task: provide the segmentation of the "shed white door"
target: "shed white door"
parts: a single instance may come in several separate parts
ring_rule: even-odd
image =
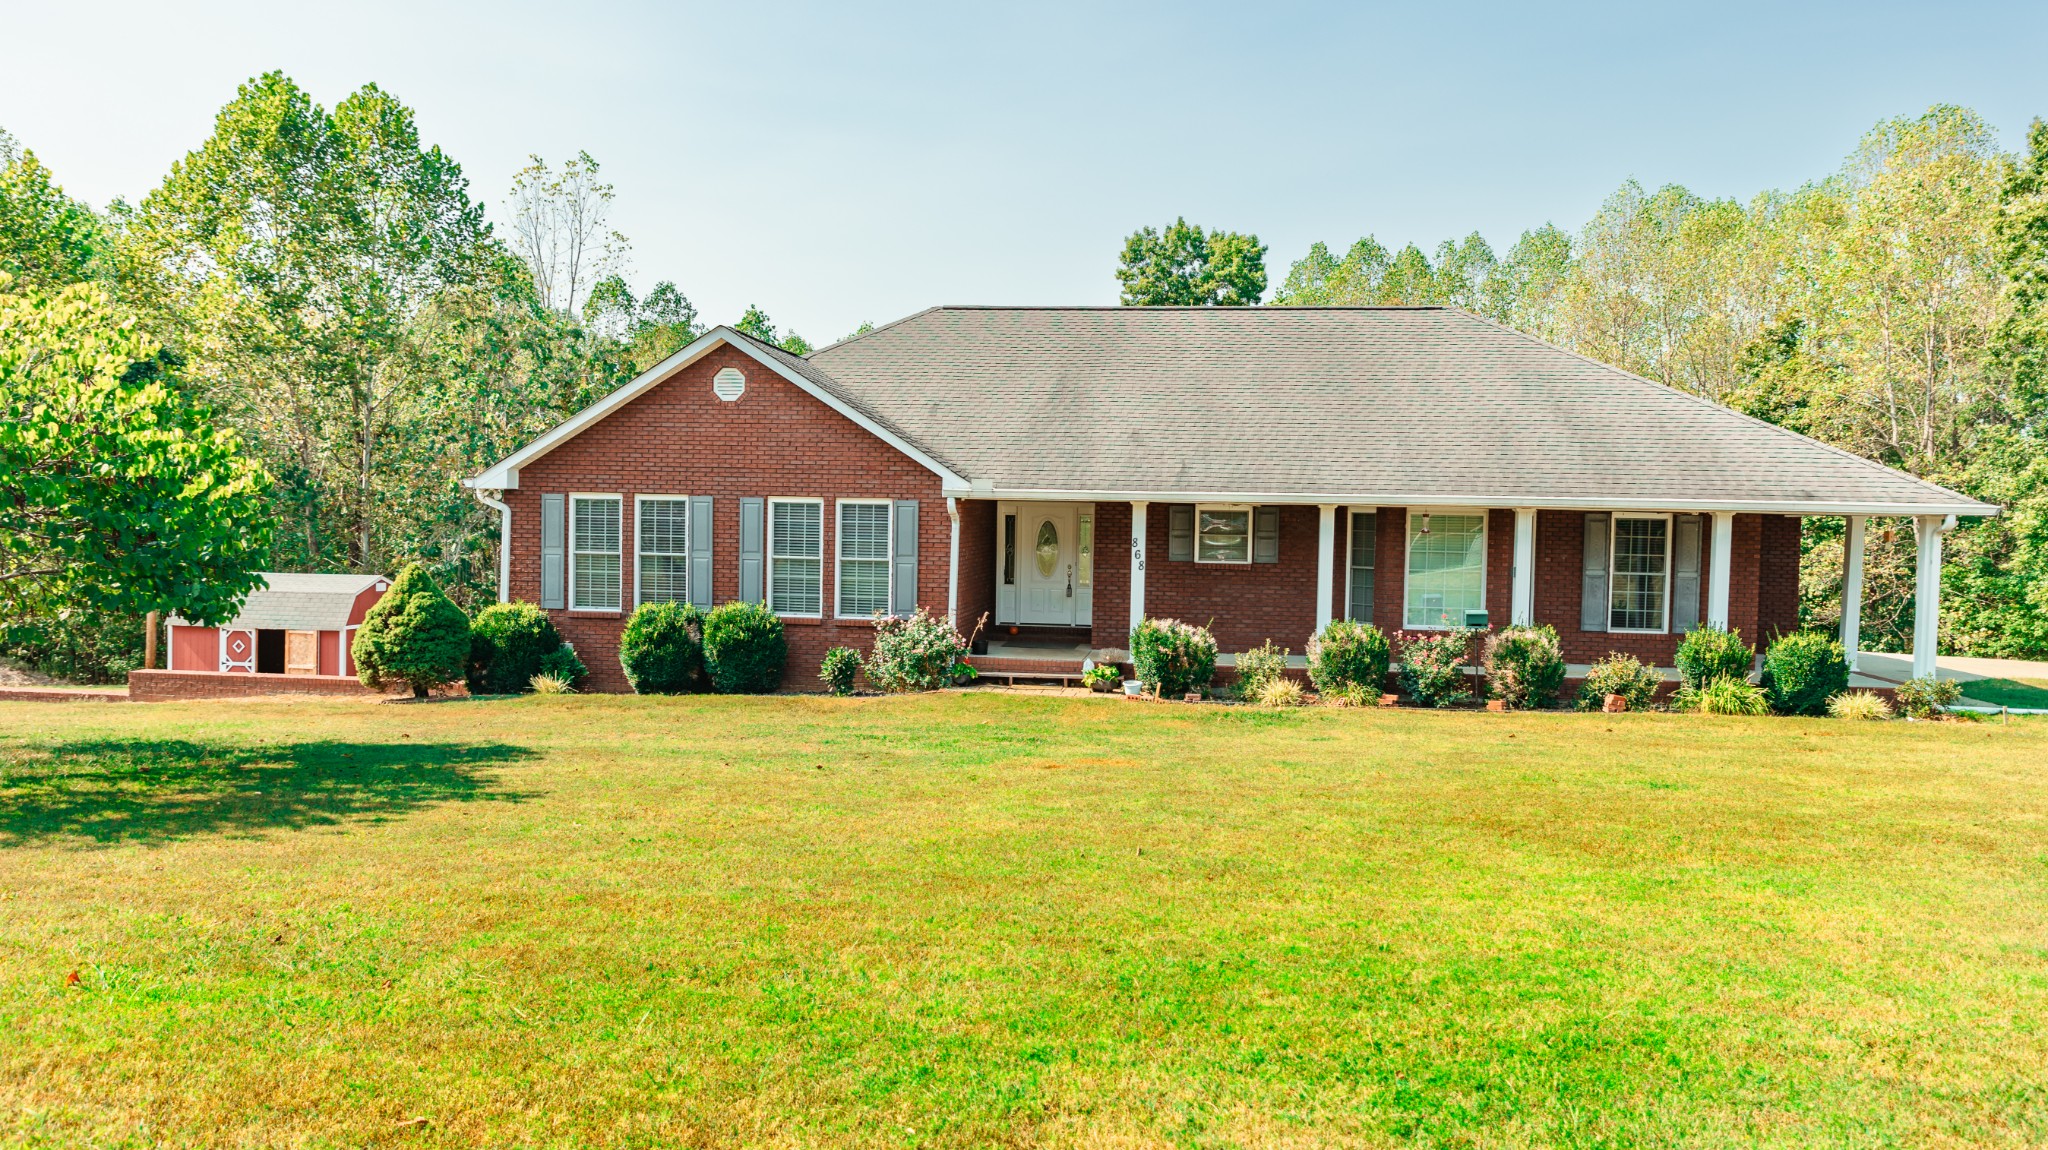
[[[1021,505],[1017,547],[1019,599],[1018,622],[1028,624],[1074,625],[1077,621],[1078,514],[1074,504]]]

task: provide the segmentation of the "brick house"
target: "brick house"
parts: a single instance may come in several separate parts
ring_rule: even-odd
[[[983,667],[1121,658],[1132,623],[1148,615],[1208,623],[1226,652],[1270,641],[1297,651],[1331,617],[1368,619],[1387,632],[1527,621],[1555,625],[1574,663],[1620,650],[1668,667],[1681,633],[1703,623],[1733,627],[1754,641],[1797,626],[1801,515],[1849,517],[1845,643],[1854,649],[1865,519],[1913,517],[1921,550],[1916,649],[1931,669],[1941,534],[1957,515],[1995,515],[1997,508],[1450,308],[942,308],[931,309],[801,358],[721,326],[467,483],[500,515],[500,599],[538,602],[580,651],[599,689],[625,690],[615,651],[623,620],[640,602],[764,600],[787,621],[790,686],[809,686],[828,646],[866,647],[874,616],[926,608],[970,630],[985,617]]]

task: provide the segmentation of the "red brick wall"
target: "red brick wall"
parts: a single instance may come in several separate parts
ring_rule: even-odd
[[[1801,520],[1793,516],[1761,516],[1762,541],[1758,573],[1758,622],[1754,640],[1757,645],[1766,644],[1778,635],[1795,631],[1799,626],[1799,593]]]
[[[591,672],[590,690],[629,690],[617,660],[618,636],[634,596],[633,498],[637,493],[709,496],[713,499],[713,601],[736,599],[739,589],[739,501],[743,496],[824,498],[824,620],[786,620],[790,653],[784,685],[813,689],[822,654],[833,645],[868,648],[872,633],[867,622],[831,619],[834,602],[835,498],[915,499],[919,501],[919,603],[936,614],[945,612],[950,526],[938,477],[747,355],[732,348],[718,348],[520,471],[520,489],[505,493],[513,515],[510,598],[539,602],[540,496],[544,493],[617,493],[623,497],[623,612],[549,612]],[[738,401],[720,401],[712,392],[712,375],[729,365],[745,373],[746,391]]]
[[[172,671],[157,669],[135,669],[128,676],[129,698],[134,701],[152,701],[244,697],[278,694],[297,694],[377,698],[386,693],[372,690],[353,677],[292,675],[203,671]],[[410,694],[410,689],[399,684],[387,693]],[[459,685],[450,689],[460,692]]]
[[[1126,502],[1096,502],[1095,506],[1095,581],[1092,600],[1091,645],[1097,648],[1125,649],[1128,645],[1131,567],[1131,505]],[[1164,515],[1164,505],[1149,505],[1148,510],[1148,536],[1153,521]],[[1157,556],[1148,556],[1148,572],[1157,569],[1162,560]],[[1150,613],[1152,602],[1148,578],[1147,606]]]
[[[993,625],[996,540],[996,503],[988,500],[960,500],[958,504],[961,529],[958,621],[957,625],[962,635],[972,638],[975,625],[986,614]],[[1099,538],[1097,543],[1098,561],[1102,545]],[[989,632],[984,628],[982,637],[986,638]]]

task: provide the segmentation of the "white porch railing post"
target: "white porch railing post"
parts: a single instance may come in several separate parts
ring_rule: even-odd
[[[1733,512],[1713,512],[1712,517],[1712,535],[1707,620],[1709,626],[1724,630],[1730,627],[1730,585],[1732,562],[1732,531],[1734,516]]]
[[[1318,562],[1316,587],[1315,634],[1320,635],[1333,619],[1332,602],[1334,591],[1335,531],[1337,505],[1323,504],[1319,506]]]
[[[1130,586],[1130,629],[1134,632],[1145,617],[1145,584],[1147,513],[1148,503],[1144,501],[1132,501],[1131,577]]]
[[[1852,670],[1856,668],[1860,638],[1860,609],[1863,596],[1864,566],[1867,516],[1851,515],[1847,517],[1844,547],[1844,576],[1840,638],[1848,665]]]
[[[1534,626],[1533,610],[1535,565],[1534,554],[1536,510],[1532,508],[1515,508],[1510,623],[1516,626]]]
[[[1913,674],[1916,678],[1935,674],[1937,654],[1942,536],[1948,527],[1940,516],[1920,516],[1915,518],[1917,541],[1916,584],[1913,654]]]

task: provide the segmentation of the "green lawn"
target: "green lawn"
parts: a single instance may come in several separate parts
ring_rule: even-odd
[[[144,705],[0,704],[0,1145],[1228,1146],[2041,1145],[2048,1125],[2048,720],[1968,724],[1214,708],[978,692],[882,700],[545,698],[395,705],[323,700]]]
[[[1995,706],[2048,709],[2048,680],[2027,678],[2019,679],[2003,679],[1995,678],[1967,681],[1960,683],[1967,699]]]

